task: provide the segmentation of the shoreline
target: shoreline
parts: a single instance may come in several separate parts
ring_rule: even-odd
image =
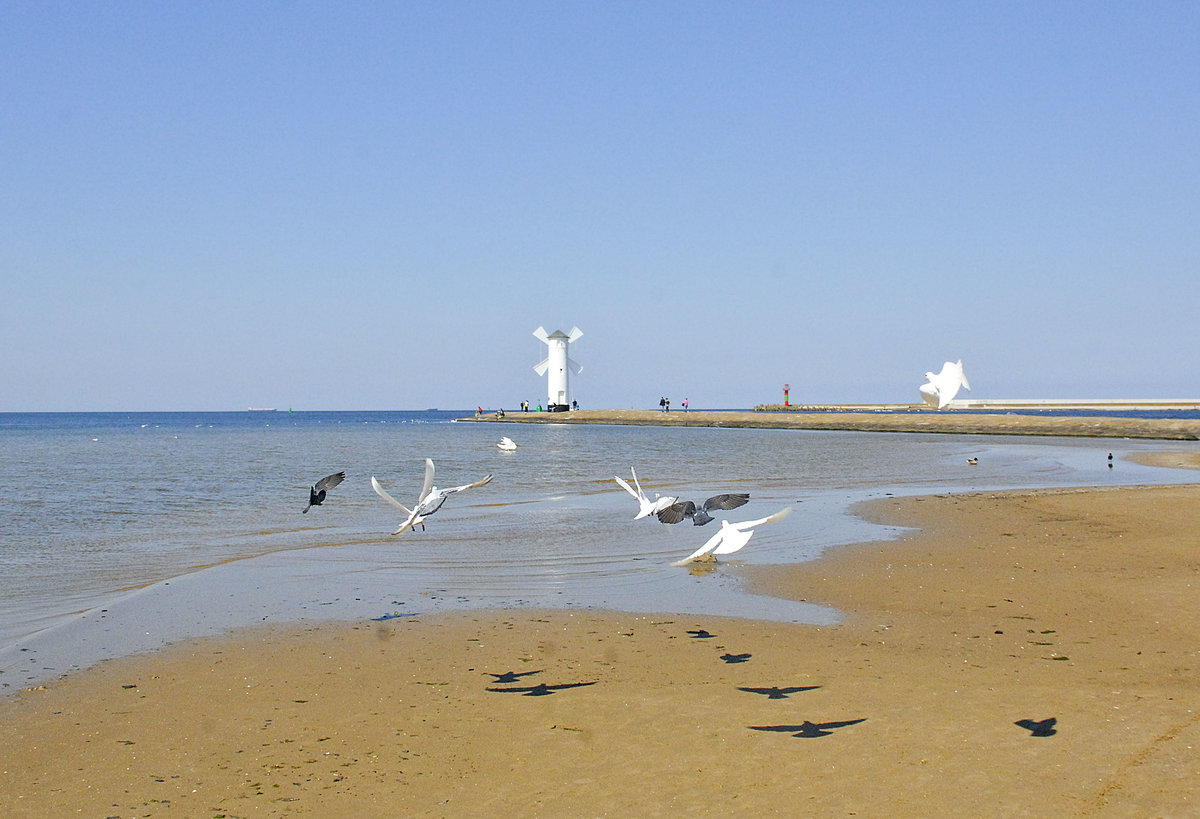
[[[1200,440],[1200,420],[1190,419],[1109,417],[1105,416],[1040,416],[1005,414],[958,413],[952,410],[899,413],[878,412],[730,411],[581,410],[565,412],[507,412],[502,420],[493,414],[456,419],[461,422],[583,424],[744,428],[970,434],[1028,435],[1176,440]]]
[[[836,626],[806,626],[687,615],[631,615],[594,611],[495,611],[423,616],[379,623],[265,628],[187,642],[156,653],[107,662],[0,702],[0,808],[18,817],[82,809],[94,815],[162,810],[243,815],[264,810],[305,815],[387,810],[419,815],[492,812],[673,815],[682,811],[750,814],[779,809],[882,815],[952,815],[974,800],[996,815],[1176,815],[1193,812],[1200,797],[1200,691],[1193,584],[1198,536],[1190,533],[1200,485],[1017,491],[879,499],[855,507],[866,519],[917,528],[901,540],[833,547],[814,563],[741,569],[755,589],[835,606],[848,616]],[[1014,722],[1057,718],[1054,736],[1037,737]],[[1162,453],[1195,469],[1200,453]]]

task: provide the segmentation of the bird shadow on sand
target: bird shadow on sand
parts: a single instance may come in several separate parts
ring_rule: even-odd
[[[748,653],[738,654],[733,654],[728,653],[721,655],[720,659],[729,664],[734,664],[748,662],[753,655]]]
[[[542,683],[532,686],[505,688],[488,687],[486,691],[502,693],[520,693],[526,696],[548,696],[561,690],[595,685],[598,681],[584,682],[557,684],[546,684]]]
[[[523,677],[541,673],[541,670],[521,672],[508,671],[500,674],[489,672],[484,672],[488,676],[496,678],[492,681],[496,684],[504,684],[516,682]]]
[[[834,730],[864,722],[865,718],[855,720],[826,722],[822,723],[813,723],[807,720],[798,725],[747,726],[752,730],[769,732],[786,733],[798,738],[816,738],[830,736]]]
[[[1014,724],[1030,731],[1032,737],[1047,737],[1055,735],[1057,731],[1054,727],[1058,721],[1054,716],[1040,721],[1036,720],[1026,719],[1018,720]]]
[[[749,693],[764,695],[771,699],[786,699],[792,694],[804,692],[819,689],[821,686],[802,686],[780,687],[774,686],[772,687],[738,687],[737,690]]]
[[[594,685],[598,681],[586,682],[551,684],[540,683],[532,686],[520,686],[503,688],[487,687],[486,691],[501,693],[518,693],[528,696],[548,696],[560,690]],[[503,684],[517,682],[520,678],[542,673],[541,669],[536,671],[520,672],[509,671],[499,674],[491,672],[484,672],[489,676],[495,677],[494,683]]]

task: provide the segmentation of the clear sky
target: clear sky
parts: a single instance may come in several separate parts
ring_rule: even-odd
[[[793,403],[916,402],[925,371],[961,357],[976,398],[1200,398],[1200,4],[1193,2],[271,2],[68,2],[0,0],[0,411],[103,410],[509,408],[545,400],[545,381],[532,371],[546,351],[533,329],[585,331],[570,351],[585,369],[571,384],[582,407],[656,407],[661,395],[702,409],[780,402],[787,382]]]

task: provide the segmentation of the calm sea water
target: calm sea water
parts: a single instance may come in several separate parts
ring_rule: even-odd
[[[519,607],[608,608],[633,612],[734,615],[794,622],[834,622],[839,614],[819,607],[747,594],[740,586],[738,566],[811,560],[834,544],[891,537],[896,531],[865,524],[845,512],[857,500],[879,496],[1007,488],[1191,482],[1195,472],[1141,467],[1121,459],[1127,452],[1192,444],[1020,437],[565,425],[501,425],[452,422],[468,411],[0,414],[0,471],[8,484],[0,497],[0,688],[23,684],[103,659],[251,624],[312,619],[370,619],[458,609]],[[718,491],[750,492],[751,503],[727,517],[746,521],[792,505],[792,516],[758,530],[748,547],[705,576],[669,565],[699,547],[720,524],[664,526],[651,519],[633,522],[636,504],[612,479],[633,467],[647,490],[699,500]],[[402,502],[411,503],[419,490],[426,456],[436,461],[438,486],[465,484],[493,473],[492,484],[452,497],[422,532],[391,536],[402,517],[370,490],[372,474]],[[323,505],[301,515],[311,483],[341,469],[348,476]],[[494,445],[502,434],[517,440],[517,452],[502,452]]]

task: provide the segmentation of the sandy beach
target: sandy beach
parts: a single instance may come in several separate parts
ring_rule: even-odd
[[[833,605],[848,614],[841,625],[817,627],[703,617],[524,610],[399,618],[378,622],[259,630],[179,645],[157,654],[112,661],[0,701],[0,808],[6,816],[494,815],[561,816],[776,815],[1194,816],[1200,796],[1200,608],[1195,605],[1198,485],[1144,488],[993,493],[875,501],[856,510],[867,518],[914,527],[913,535],[892,543],[839,547],[814,564],[756,568],[746,581],[769,593]],[[1170,465],[1197,466],[1197,453],[1162,454]]]

